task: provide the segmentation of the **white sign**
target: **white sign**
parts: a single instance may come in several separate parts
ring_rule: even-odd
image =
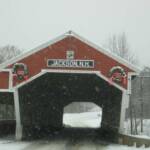
[[[47,64],[48,67],[63,67],[78,68],[94,68],[94,60],[71,60],[73,59],[70,60],[66,59],[68,60],[64,59],[48,59]]]
[[[74,59],[74,51],[70,51],[72,50],[66,52],[66,58],[69,59]]]

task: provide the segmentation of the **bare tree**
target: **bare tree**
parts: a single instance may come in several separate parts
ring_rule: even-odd
[[[114,53],[119,56],[123,58],[133,64],[137,64],[138,62],[136,55],[132,53],[129,47],[129,46],[125,32],[121,33],[120,35],[116,35],[114,34],[113,36],[109,37],[109,38],[106,44],[106,48],[107,46],[109,50],[113,53]]]
[[[0,47],[0,63],[1,63],[14,57],[20,54],[21,52],[21,50],[16,47],[11,45],[6,45],[8,46]]]
[[[0,65],[3,61],[4,63],[3,57],[3,55],[2,57],[0,53]]]
[[[146,77],[150,78],[150,68],[146,66],[145,66],[143,70],[141,72],[139,78],[140,76],[140,86],[139,84],[140,88],[140,92],[139,90],[140,95],[139,100],[140,98],[140,108],[141,106],[140,114],[141,128],[141,134],[143,131],[143,127],[144,113],[144,106],[146,102],[145,102],[144,87],[144,78],[148,78]]]
[[[106,46],[111,52],[123,58],[129,62],[135,65],[139,64],[138,63],[138,60],[135,54],[133,54],[129,47],[129,46],[125,32],[122,33],[118,35],[114,34],[113,36],[109,37],[108,42],[107,40]],[[130,96],[130,101],[129,108],[130,112],[129,114],[130,120],[131,134],[135,134],[139,133],[137,131],[137,126],[138,126],[137,122],[136,109],[134,105],[133,105],[131,101],[131,97]]]

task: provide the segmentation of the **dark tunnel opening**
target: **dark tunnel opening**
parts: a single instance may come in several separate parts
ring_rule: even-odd
[[[102,135],[102,137],[109,135],[111,135],[111,138],[115,137],[118,132],[120,119],[121,102],[122,96],[122,92],[113,86],[109,85],[105,80],[94,74],[66,73],[47,73],[19,88],[19,99],[21,115],[21,121],[23,132],[23,138],[47,136],[51,135],[51,133],[56,132],[60,132],[65,131],[63,124],[63,110],[65,106],[73,102],[90,102],[94,103],[99,106],[103,109],[103,115],[101,121],[101,127],[93,131],[98,135]],[[82,128],[82,132],[86,130]]]

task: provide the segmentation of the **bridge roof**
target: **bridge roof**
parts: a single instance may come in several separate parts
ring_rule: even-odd
[[[21,54],[5,62],[0,65],[0,70],[1,70],[7,67],[7,66],[12,64],[16,62],[33,54],[53,44],[67,37],[72,36],[87,44],[101,52],[110,57],[114,59],[120,63],[124,65],[130,69],[136,72],[140,72],[140,69],[127,61],[124,59],[116,55],[105,49],[101,47],[99,47],[99,46],[84,38],[72,31],[69,31],[59,36],[54,39],[47,42],[31,50]]]

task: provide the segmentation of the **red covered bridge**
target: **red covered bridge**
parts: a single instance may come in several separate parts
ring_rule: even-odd
[[[28,136],[29,134],[37,132],[37,127],[47,132],[50,132],[52,128],[62,129],[62,116],[64,107],[72,102],[92,102],[103,108],[102,109],[103,113],[101,126],[101,130],[114,133],[123,132],[123,123],[125,115],[125,109],[128,107],[129,95],[131,91],[131,77],[136,75],[139,70],[121,58],[101,48],[71,31],[70,31],[34,49],[0,65],[0,105],[8,104],[14,108],[16,125],[16,138],[21,139]],[[6,126],[0,126],[5,130]],[[7,119],[8,118],[3,118],[2,122]]]

